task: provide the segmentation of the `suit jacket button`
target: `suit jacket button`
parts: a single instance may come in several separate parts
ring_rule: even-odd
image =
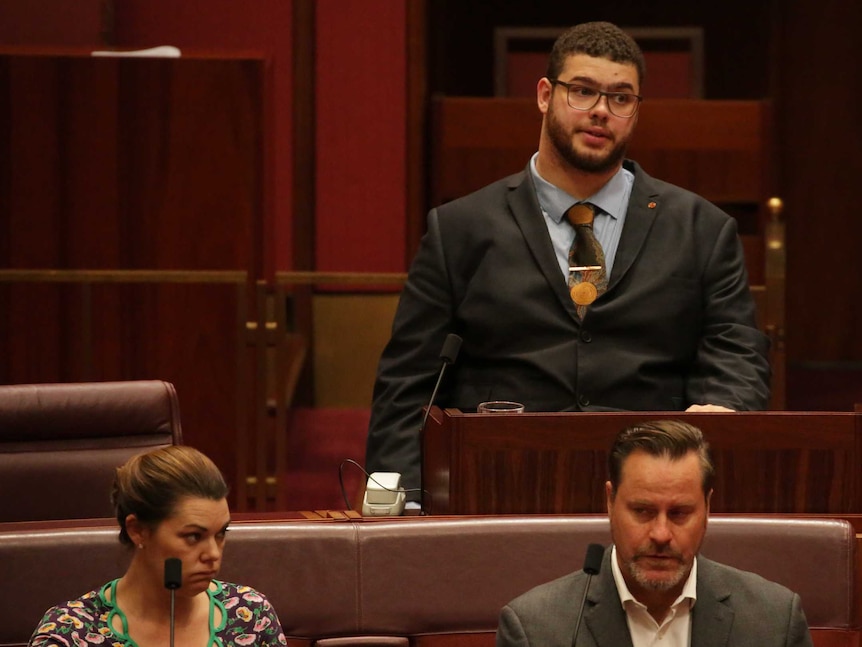
[[[590,343],[592,339],[591,334],[587,331],[581,331],[580,336],[581,341],[585,343]]]
[[[590,401],[588,397],[584,395],[580,395],[578,400],[579,404],[581,407],[585,407],[589,406],[590,402]]]

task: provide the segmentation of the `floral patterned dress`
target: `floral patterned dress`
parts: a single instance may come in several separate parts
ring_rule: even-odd
[[[104,647],[139,647],[128,635],[128,623],[122,610],[114,604],[117,579],[77,599],[49,609],[31,638],[30,647],[54,646],[73,647],[87,647],[97,645]],[[277,614],[265,596],[248,587],[214,580],[208,590],[210,602],[210,635],[207,647],[225,647],[242,646],[273,647],[287,644]],[[123,629],[119,633],[114,628],[114,616],[119,617]],[[219,626],[215,626],[216,609],[221,611]]]

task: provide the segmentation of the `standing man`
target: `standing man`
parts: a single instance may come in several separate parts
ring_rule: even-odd
[[[799,596],[784,587],[755,575],[697,556],[706,531],[715,470],[700,429],[679,421],[656,421],[627,428],[618,435],[611,450],[606,495],[613,545],[605,551],[602,567],[590,585],[575,647],[640,647],[659,644],[669,647],[688,647],[708,644],[717,647],[800,647],[813,645]],[[502,608],[497,634],[497,647],[572,646],[579,602],[583,597],[587,576],[581,570],[531,590]]]
[[[429,212],[427,232],[411,268],[394,321],[392,336],[380,359],[367,444],[366,466],[371,471],[400,471],[407,489],[420,485],[419,425],[440,365],[439,352],[448,333],[463,337],[460,357],[447,374],[438,402],[470,412],[483,400],[513,400],[525,404],[527,411],[695,410],[699,411],[765,409],[769,394],[768,341],[755,325],[755,313],[735,220],[696,194],[653,178],[624,155],[637,123],[645,66],[642,53],[632,38],[610,23],[586,23],[568,30],[553,44],[546,75],[537,82],[537,105],[543,116],[538,151],[521,172]]]

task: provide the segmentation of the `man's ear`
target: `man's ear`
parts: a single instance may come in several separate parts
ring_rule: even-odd
[[[613,505],[614,497],[613,487],[611,481],[606,481],[605,485],[606,493],[606,504],[607,512],[610,514]]]
[[[543,115],[547,113],[551,100],[553,90],[553,86],[547,77],[542,77],[537,84],[537,104],[540,111]]]

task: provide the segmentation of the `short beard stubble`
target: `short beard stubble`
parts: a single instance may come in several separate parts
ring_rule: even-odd
[[[574,169],[589,173],[605,173],[617,167],[624,158],[627,148],[629,137],[616,143],[615,147],[603,157],[582,154],[575,149],[572,143],[572,132],[567,132],[561,121],[556,118],[553,107],[549,106],[547,114],[547,130],[550,141],[559,156]]]

